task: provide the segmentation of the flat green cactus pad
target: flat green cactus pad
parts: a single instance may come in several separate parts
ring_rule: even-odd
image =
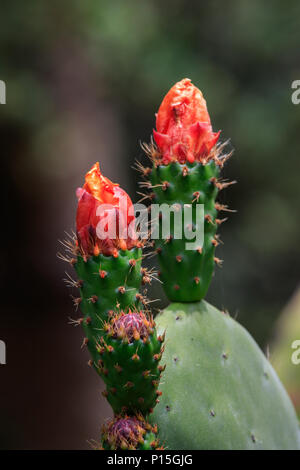
[[[159,335],[166,329],[166,346],[163,360],[167,365],[163,382],[160,387],[163,393],[160,401],[150,418],[158,424],[160,441],[171,449],[300,449],[300,439],[299,426],[295,411],[289,398],[274,370],[255,342],[245,329],[228,315],[221,312],[206,302],[202,301],[188,304],[173,303],[159,315],[155,319]]]

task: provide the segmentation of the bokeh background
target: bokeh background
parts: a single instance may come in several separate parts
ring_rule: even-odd
[[[88,355],[81,348],[82,332],[68,324],[68,317],[76,317],[69,291],[63,282],[66,266],[55,256],[60,249],[58,240],[73,229],[76,206],[75,190],[83,181],[85,172],[98,160],[105,175],[117,182],[137,201],[138,176],[132,168],[135,158],[144,160],[139,141],[148,141],[154,124],[154,115],[164,94],[178,80],[188,77],[201,88],[207,100],[214,130],[222,129],[222,140],[230,137],[235,153],[225,170],[226,177],[238,180],[238,184],[227,189],[222,196],[221,201],[237,210],[221,228],[222,246],[218,247],[218,256],[224,260],[223,268],[217,270],[207,298],[219,308],[225,308],[247,328],[265,351],[275,338],[276,326],[280,312],[299,286],[299,237],[300,107],[291,103],[291,82],[300,78],[299,48],[300,38],[300,4],[298,0],[264,2],[260,0],[211,0],[207,2],[197,0],[134,0],[94,1],[90,0],[14,1],[2,0],[0,20],[0,78],[7,84],[7,104],[0,106],[2,213],[0,256],[1,290],[0,338],[7,343],[7,365],[0,365],[0,449],[89,449],[89,440],[98,439],[102,421],[111,413],[101,394],[101,381],[87,365]],[[151,298],[159,298],[155,308],[162,308],[167,302],[157,283],[150,290]],[[300,376],[300,365],[292,371]]]

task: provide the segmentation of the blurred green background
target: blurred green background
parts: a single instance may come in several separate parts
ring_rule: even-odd
[[[224,260],[223,268],[217,270],[207,298],[218,307],[226,309],[249,330],[264,350],[272,339],[275,321],[299,284],[299,237],[300,107],[291,103],[291,83],[300,78],[299,46],[300,42],[300,4],[298,0],[268,2],[259,0],[159,1],[132,0],[96,1],[89,0],[15,1],[2,0],[0,22],[0,79],[7,83],[7,104],[0,106],[1,173],[4,199],[2,206],[1,281],[2,295],[0,325],[0,338],[7,343],[7,366],[0,366],[0,448],[88,448],[87,438],[98,438],[101,422],[111,412],[100,396],[100,380],[85,366],[89,356],[81,351],[82,332],[68,326],[68,316],[76,316],[63,281],[65,267],[55,258],[65,231],[73,230],[76,206],[75,189],[82,184],[85,172],[98,160],[104,174],[122,185],[136,202],[138,176],[132,168],[135,158],[145,160],[139,141],[148,141],[154,124],[154,115],[164,95],[177,80],[187,77],[204,92],[215,131],[222,129],[222,140],[230,138],[235,154],[225,169],[225,177],[238,180],[238,184],[225,190],[221,197],[222,202],[237,210],[221,228],[222,244],[216,255]],[[155,307],[163,307],[167,302],[158,284],[150,289],[151,298],[160,298]]]

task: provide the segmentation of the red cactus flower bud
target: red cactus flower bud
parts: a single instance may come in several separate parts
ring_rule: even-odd
[[[102,175],[99,166],[97,162],[86,175],[83,188],[78,188],[76,193],[78,200],[78,205],[76,219],[77,235],[78,245],[81,251],[87,255],[100,254],[118,256],[118,249],[124,250],[129,249],[136,245],[136,236],[134,228],[134,222],[135,220],[133,206],[131,200],[125,191],[120,188],[118,184],[113,183],[107,178]]]
[[[174,160],[183,163],[187,161],[191,163],[195,161],[201,161],[206,158],[219,139],[220,132],[215,133],[213,132],[205,100],[200,90],[193,85],[189,79],[183,79],[172,87],[164,98],[156,116],[156,124],[157,130],[153,130],[154,138],[157,145],[162,154],[162,163],[167,164]]]

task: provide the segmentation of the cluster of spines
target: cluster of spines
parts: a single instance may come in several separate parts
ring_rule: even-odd
[[[156,425],[153,426],[145,420],[145,419],[142,415],[137,413],[135,416],[130,416],[126,415],[116,416],[102,427],[102,445],[101,449],[106,450],[164,450],[160,447],[157,435],[158,431]]]

